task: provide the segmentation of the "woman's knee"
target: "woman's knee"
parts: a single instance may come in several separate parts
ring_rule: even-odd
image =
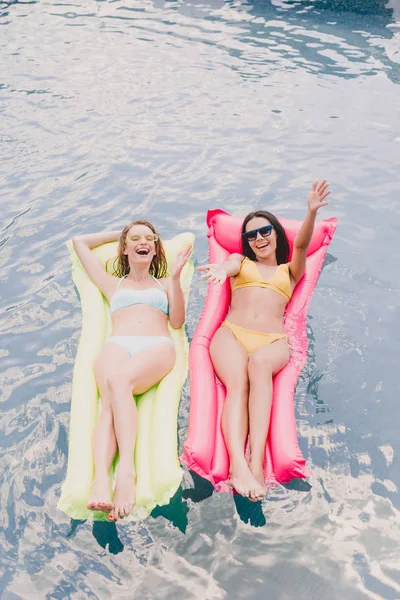
[[[100,413],[100,417],[107,418],[112,418],[112,407],[110,402],[109,395],[101,397]]]
[[[105,375],[105,381],[109,395],[109,399],[111,403],[115,395],[121,393],[132,392],[134,388],[134,383],[127,378],[126,374],[122,371],[112,371],[114,372]]]
[[[246,369],[237,373],[232,373],[232,375],[229,379],[229,381],[225,382],[225,385],[228,396],[233,394],[245,397],[247,397],[249,389],[248,375]]]

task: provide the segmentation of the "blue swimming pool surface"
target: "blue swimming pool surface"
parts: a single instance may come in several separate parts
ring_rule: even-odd
[[[0,360],[0,600],[129,599],[196,600],[339,600],[400,600],[400,437],[399,433],[400,239],[400,4],[395,0],[108,0],[0,2],[0,275],[1,279]],[[310,306],[308,322],[309,356],[296,390],[296,413],[300,446],[312,474],[309,481],[273,488],[262,505],[225,494],[213,494],[206,483],[185,470],[182,488],[168,507],[158,508],[145,522],[117,524],[72,521],[56,508],[66,470],[72,370],[81,328],[81,307],[72,282],[65,242],[73,235],[121,227],[134,218],[151,218],[165,239],[187,230],[196,233],[195,264],[207,262],[206,210],[217,207],[242,216],[254,208],[264,208],[282,217],[301,219],[305,213],[307,191],[313,179],[327,177],[334,193],[320,218],[337,216],[339,224]],[[189,340],[193,335],[207,293],[205,282],[195,277],[186,321]],[[190,385],[186,383],[182,397],[178,430],[180,449],[187,433]]]

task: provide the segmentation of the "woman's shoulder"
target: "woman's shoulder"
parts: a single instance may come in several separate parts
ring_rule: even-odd
[[[290,263],[282,263],[278,265],[278,269],[280,268],[283,272],[287,277],[292,278],[290,267]]]
[[[167,291],[169,288],[170,287],[172,278],[169,276],[165,276],[167,277],[162,277],[158,278],[154,277],[153,278],[158,284],[164,288],[164,291]]]

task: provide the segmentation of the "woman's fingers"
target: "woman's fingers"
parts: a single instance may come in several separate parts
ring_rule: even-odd
[[[192,251],[192,247],[190,244],[189,246],[182,250],[177,254],[176,262],[175,265],[179,268],[183,268],[184,266],[187,262],[189,258]]]
[[[324,193],[321,197],[321,201],[322,201],[328,196],[331,194],[331,190],[328,190],[328,191]]]
[[[207,271],[199,278],[204,279],[208,279],[210,284],[211,283],[215,283],[214,284],[218,283],[223,284],[226,278],[222,278],[220,274],[218,274],[218,271],[216,272],[218,265],[211,264],[198,267],[197,268],[198,271]]]
[[[325,185],[327,181],[327,179],[323,179],[319,186],[318,187],[318,191],[321,191],[322,189]],[[317,183],[318,185],[318,182]]]
[[[326,190],[329,189],[329,184],[326,184],[324,187],[319,190],[319,194],[322,195],[324,193],[325,193]]]
[[[186,260],[188,259],[192,251],[192,246],[190,245],[182,251],[182,255],[185,259]]]

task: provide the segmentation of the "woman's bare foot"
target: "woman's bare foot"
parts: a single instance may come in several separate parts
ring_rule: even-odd
[[[241,495],[255,501],[261,500],[265,494],[264,486],[260,484],[251,472],[247,464],[243,459],[243,462],[236,464],[231,464],[230,478],[230,482],[233,488]]]
[[[95,476],[93,483],[91,492],[88,500],[87,509],[95,511],[100,511],[108,513],[112,510],[113,504],[111,500],[110,485],[110,481],[108,475],[104,476]]]
[[[134,471],[119,470],[116,483],[113,501],[113,510],[110,512],[109,519],[116,521],[129,515],[133,508],[135,501],[135,494],[136,476]]]
[[[263,463],[259,461],[251,461],[250,459],[249,466],[250,470],[252,474],[258,483],[261,487],[263,491],[262,495],[252,501],[255,501],[261,500],[265,496],[266,492]]]

